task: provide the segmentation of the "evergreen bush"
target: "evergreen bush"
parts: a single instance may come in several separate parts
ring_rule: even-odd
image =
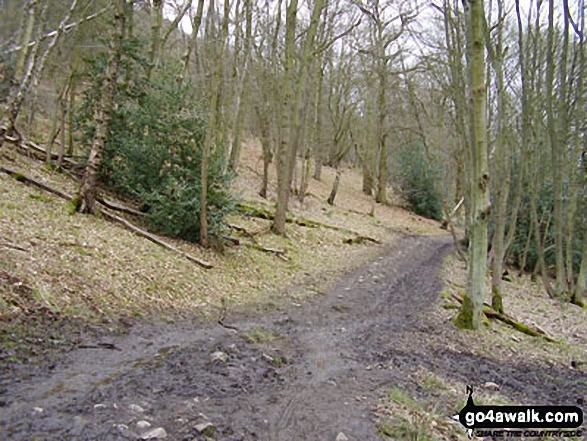
[[[192,241],[199,240],[201,145],[204,139],[207,121],[190,87],[178,85],[176,81],[177,69],[167,66],[154,70],[151,81],[144,75],[149,62],[141,55],[140,45],[133,41],[124,43],[124,54],[121,64],[115,97],[115,105],[108,131],[100,173],[102,182],[118,192],[139,201],[147,215],[147,221],[161,233]],[[235,200],[228,190],[228,183],[231,177],[225,170],[222,156],[213,150],[209,163],[208,188],[207,194],[209,234],[213,237],[220,238],[224,229],[223,216],[236,208]],[[89,143],[93,134],[94,113],[100,92],[100,79],[105,67],[105,55],[87,61],[86,75],[90,85],[85,92],[83,102],[77,113],[77,126],[82,136],[82,142]]]
[[[409,204],[411,210],[417,214],[431,219],[438,220],[442,219],[442,207],[441,196],[436,184],[439,177],[439,170],[435,169],[432,165],[428,163],[424,150],[424,146],[419,142],[414,142],[403,146],[400,151],[399,162],[399,180],[402,192]]]

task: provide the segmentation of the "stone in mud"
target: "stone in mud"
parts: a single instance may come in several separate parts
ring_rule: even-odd
[[[497,391],[500,389],[500,386],[497,384],[493,382],[487,382],[485,383],[484,383],[483,387],[488,390]]]
[[[151,427],[151,423],[147,422],[149,421],[141,420],[136,423],[137,428],[140,430],[145,430]]]
[[[211,358],[212,362],[220,362],[225,363],[227,362],[229,357],[228,354],[225,353],[221,351],[217,351],[213,353],[212,352]]]
[[[140,406],[135,404],[131,404],[130,406],[129,404],[129,408],[132,412],[139,413],[143,413],[144,411],[144,409]]]
[[[337,436],[335,441],[348,441],[349,439],[343,432],[339,432]]]
[[[205,422],[196,425],[195,428],[200,434],[204,436],[209,437],[213,436],[216,430],[215,426],[210,422]]]
[[[167,433],[165,429],[160,427],[151,430],[145,433],[141,436],[141,440],[160,439],[166,438],[167,437]]]

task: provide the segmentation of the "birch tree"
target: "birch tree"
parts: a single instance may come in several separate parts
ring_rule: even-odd
[[[86,168],[76,200],[76,211],[84,213],[94,213],[97,193],[98,174],[101,163],[114,101],[114,96],[122,48],[122,41],[125,28],[125,4],[126,0],[113,0],[115,9],[114,14],[114,23],[109,36],[109,43],[106,69],[102,82],[102,94],[98,106],[90,152],[87,163]]]

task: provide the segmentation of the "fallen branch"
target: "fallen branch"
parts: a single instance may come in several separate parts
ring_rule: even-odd
[[[239,239],[235,237],[226,235],[224,235],[223,238],[224,240],[233,244],[237,246],[241,244]]]
[[[285,222],[309,228],[324,228],[348,234],[351,234],[358,237],[363,237],[362,240],[372,242],[377,244],[381,244],[381,241],[377,239],[362,235],[352,230],[343,227],[327,224],[312,220],[303,218],[296,218],[288,215]],[[273,212],[266,208],[260,207],[245,203],[240,203],[237,207],[243,214],[267,220],[273,220],[275,216]]]
[[[274,254],[279,257],[284,256],[284,255],[286,251],[284,250],[272,248],[264,247],[260,245],[256,244],[243,243],[242,245],[249,248],[268,253]]]
[[[97,201],[106,207],[111,209],[117,211],[132,215],[139,217],[145,216],[146,214],[142,212],[129,207],[127,207],[106,199],[102,197],[97,197]]]
[[[49,154],[46,149],[42,147],[34,142],[30,140],[23,138],[19,144],[18,144],[21,149],[42,155],[39,159],[45,160]],[[74,161],[68,157],[63,156],[62,161],[63,165],[67,165],[75,169],[81,169],[85,168],[85,164],[79,163]],[[55,153],[51,153],[50,159],[59,160],[59,155]]]
[[[163,241],[154,235],[144,230],[129,222],[123,218],[113,214],[105,209],[101,210],[101,212],[104,217],[122,224],[127,228],[140,236],[145,238],[169,250],[181,255],[189,260],[206,269],[210,269],[214,266],[208,262],[207,262],[197,258]]]
[[[98,343],[96,344],[82,344],[78,345],[79,350],[80,349],[107,349],[111,350],[122,351],[123,350],[119,348],[113,343]]]
[[[32,184],[47,191],[67,200],[72,200],[73,196],[61,190],[39,181],[2,165],[0,165],[0,171],[5,173],[13,177],[18,181]],[[97,200],[103,205],[108,208],[128,214],[139,216],[145,216],[145,214],[137,210],[116,203],[108,200],[102,197],[98,197]]]
[[[72,200],[74,197],[61,190],[39,181],[2,165],[0,165],[0,172],[3,172],[11,176],[16,180],[20,182],[32,184],[42,189],[58,196],[64,199],[68,200]]]
[[[361,244],[364,242],[371,242],[379,244],[382,242],[367,236],[359,235],[355,237],[353,237],[347,238],[342,240],[343,243],[348,244]]]
[[[512,327],[522,333],[535,337],[540,337],[551,343],[560,343],[559,341],[549,336],[543,331],[537,328],[522,324],[509,315],[500,313],[494,310],[491,306],[484,302],[483,312],[487,318],[501,321]],[[458,294],[452,294],[452,298],[461,304],[463,303],[463,299]]]
[[[135,233],[169,250],[181,255],[191,261],[204,268],[209,269],[214,268],[211,264],[205,261],[199,259],[189,254],[174,247],[158,238],[154,235],[145,231],[124,219],[109,212],[105,209],[101,210],[101,212],[104,217],[122,224]],[[38,187],[69,201],[73,199],[73,197],[67,193],[24,175],[0,164],[0,172],[3,172],[12,176],[19,182],[30,183]]]
[[[232,224],[228,223],[230,224],[227,224],[228,227],[234,230],[242,233],[249,238],[252,242],[256,244],[258,243],[256,238],[255,238],[253,233],[249,232],[246,228],[236,225]]]
[[[4,246],[4,247],[13,249],[24,252],[29,252],[30,250],[24,248],[14,244],[7,242],[0,242],[0,246]]]

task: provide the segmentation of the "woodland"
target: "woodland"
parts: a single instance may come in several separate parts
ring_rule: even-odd
[[[2,1],[5,19],[2,28],[2,116],[0,148],[26,143],[23,134],[41,118],[52,121],[44,137],[47,164],[67,170],[73,158],[86,166],[74,170],[82,178],[74,203],[78,212],[95,213],[99,182],[136,202],[154,230],[209,246],[221,246],[226,214],[238,208],[238,202],[225,188],[236,173],[245,133],[260,139],[263,150],[263,179],[259,194],[266,197],[269,169],[274,166],[278,177],[272,231],[285,236],[289,199],[304,201],[310,180],[320,180],[323,165],[338,170],[344,162],[362,170],[364,192],[380,204],[387,204],[389,188],[397,189],[417,214],[444,221],[449,229],[464,228],[465,238],[460,255],[469,261],[468,294],[458,321],[464,327],[478,328],[487,267],[491,276],[491,305],[502,313],[501,286],[506,263],[539,276],[548,295],[582,305],[587,282],[587,236],[584,231],[585,199],[584,1],[451,2],[385,1],[190,1]],[[328,202],[334,205],[341,174],[337,173]]]
[[[198,310],[216,301],[221,328],[240,332],[243,323],[227,324],[232,291],[274,289],[324,259],[330,269],[351,269],[352,248],[366,252],[356,262],[364,264],[370,246],[394,244],[384,261],[406,274],[408,289],[394,279],[394,271],[344,276],[355,289],[369,277],[403,287],[391,295],[400,312],[379,317],[382,299],[364,316],[373,316],[375,330],[393,316],[398,330],[421,323],[411,321],[412,309],[429,307],[440,289],[435,282],[442,258],[452,249],[444,270],[450,286],[440,295],[451,325],[425,344],[433,346],[450,338],[473,339],[457,330],[475,330],[480,345],[508,345],[484,332],[489,318],[546,344],[559,345],[566,338],[573,342],[570,368],[579,368],[587,340],[563,318],[581,321],[587,306],[587,181],[585,1],[579,0],[0,0],[0,170],[7,199],[0,206],[0,284],[0,324],[10,317],[65,316],[79,299],[91,316],[109,317],[108,306],[70,288],[84,285],[95,267],[45,269],[46,280],[59,281],[65,303],[51,303],[51,289],[33,283],[40,260],[108,261],[99,277],[113,308],[140,317],[148,310],[164,311],[167,304]],[[420,415],[413,401],[396,388],[388,392],[395,410]],[[251,351],[251,360],[264,359],[276,373],[290,356]],[[387,345],[371,330],[355,345],[369,347],[362,359],[381,357],[370,344]],[[255,346],[278,338],[255,327],[240,336]],[[120,231],[129,232],[175,256],[171,260],[128,240]],[[1,325],[0,355],[11,354],[15,327]],[[390,439],[429,439],[392,429],[380,422],[377,433]],[[62,253],[42,247],[24,263],[14,256],[29,253],[52,234]],[[533,318],[546,304],[560,315],[556,327]],[[479,364],[456,350],[446,366],[474,368]],[[213,366],[223,366],[233,355],[220,337]],[[347,312],[348,307],[326,299],[324,321]],[[140,298],[119,294],[118,280],[141,286]],[[532,297],[507,296],[517,282],[531,284]],[[38,221],[38,230],[21,240],[25,218]],[[202,293],[218,282],[225,292],[208,301]],[[118,350],[117,343],[83,344],[76,348]],[[28,314],[27,295],[46,305]],[[45,220],[69,236],[64,239],[42,227]],[[132,253],[148,257],[133,274]],[[535,356],[547,359],[558,351],[540,347]],[[348,325],[359,332],[365,325],[357,315]],[[393,349],[398,366],[405,362],[398,342]],[[432,391],[435,378],[427,372],[421,382]],[[232,248],[245,248],[256,255],[229,255]],[[483,382],[485,389],[494,390],[493,370]],[[23,183],[42,192],[21,196]],[[503,375],[523,379],[528,367]],[[54,204],[53,197],[66,204],[36,210],[37,204]],[[388,228],[384,220],[395,216],[402,225]],[[571,375],[570,382],[579,392],[585,383]],[[112,223],[118,230],[96,225],[91,219]],[[349,288],[332,288],[345,301]],[[303,302],[293,295],[293,316]],[[386,406],[376,408],[380,416],[392,411]],[[245,392],[256,385],[239,383]],[[198,292],[192,300],[183,290]],[[408,235],[396,244],[396,234]]]

